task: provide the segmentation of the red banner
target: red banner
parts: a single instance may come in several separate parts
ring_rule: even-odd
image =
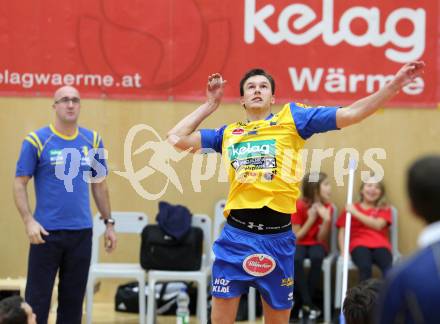
[[[62,0],[25,0],[21,1],[3,1],[0,13],[0,95],[52,95],[53,90],[64,84],[75,85],[85,97],[96,97],[180,100],[199,100],[204,97],[207,75],[220,71],[229,82],[225,100],[237,100],[239,93],[239,79],[249,68],[258,67],[266,69],[276,79],[276,98],[279,103],[295,100],[320,104],[345,104],[376,91],[407,61],[424,60],[427,64],[425,74],[414,83],[406,87],[391,104],[395,106],[434,107],[440,101],[439,72],[439,24],[437,18],[440,12],[438,1],[422,0],[385,1],[381,0],[224,0],[220,1],[204,0]]]

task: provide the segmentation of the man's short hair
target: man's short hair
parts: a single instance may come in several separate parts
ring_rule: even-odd
[[[276,94],[275,93],[275,82],[272,76],[269,74],[264,70],[260,68],[255,68],[246,72],[246,73],[242,78],[240,81],[240,96],[244,96],[244,85],[247,79],[248,79],[254,76],[261,75],[267,78],[271,86],[272,95]]]
[[[4,299],[0,301],[0,324],[27,324],[27,315],[25,311],[22,307],[24,300],[19,296],[12,296]]]
[[[421,217],[429,224],[440,220],[440,156],[436,155],[430,155],[416,160],[410,167],[408,171],[407,188],[412,207],[417,215]]]
[[[346,324],[374,324],[374,311],[377,301],[380,288],[382,284],[382,281],[377,279],[368,279],[353,287],[347,290],[346,298],[345,298],[343,306],[343,312]]]

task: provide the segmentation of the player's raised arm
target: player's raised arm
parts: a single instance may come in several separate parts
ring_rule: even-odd
[[[196,130],[200,123],[217,109],[223,96],[224,88],[226,82],[218,72],[209,76],[208,79],[206,94],[207,94],[207,101],[200,106],[194,111],[184,118],[174,127],[167,133],[167,139],[176,148],[183,150],[191,149],[191,152],[195,152],[201,148],[201,136],[200,132]]]
[[[425,64],[423,61],[415,61],[406,64],[398,71],[392,80],[376,92],[371,95],[361,99],[346,107],[338,110],[336,114],[336,123],[338,128],[343,128],[358,123],[375,112],[398,93],[402,88],[413,81],[414,79],[422,74]]]

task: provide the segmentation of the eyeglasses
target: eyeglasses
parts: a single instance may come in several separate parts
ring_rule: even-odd
[[[69,104],[67,103],[72,102],[72,104],[79,104],[80,102],[80,98],[76,97],[63,97],[55,101],[55,104]]]

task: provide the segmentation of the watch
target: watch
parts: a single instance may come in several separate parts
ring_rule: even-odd
[[[115,224],[115,220],[112,218],[111,217],[103,219],[105,225],[106,225],[110,224],[114,226]]]

